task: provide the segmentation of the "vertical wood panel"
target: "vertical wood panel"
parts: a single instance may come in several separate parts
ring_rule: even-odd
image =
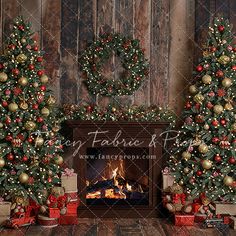
[[[94,37],[96,30],[96,23],[97,11],[96,7],[97,5],[97,1],[95,0],[80,0],[79,3],[79,34],[78,42],[79,50],[79,55],[82,55],[83,52],[90,43],[92,43],[95,37]],[[89,94],[89,93],[86,86],[85,87],[83,75],[80,69],[79,74],[79,79],[78,83],[79,89],[79,102],[91,102],[95,100],[94,96]]]
[[[170,0],[152,0],[152,6],[151,41],[151,75],[150,96],[151,104],[166,105],[168,104],[168,95],[169,77],[168,73],[169,61],[169,37],[170,33],[169,22]]]
[[[216,7],[215,11],[216,15],[219,14],[226,18],[227,19],[229,19],[229,0],[215,0],[216,2]]]
[[[150,43],[150,26],[151,4],[151,0],[135,0],[134,3],[134,38],[139,38],[141,45],[139,46],[143,47],[145,54],[146,59],[150,59],[150,48],[151,46],[153,51],[153,46],[151,41]],[[150,103],[150,77],[148,77],[141,87],[136,93],[135,91],[134,100],[134,104],[137,105],[149,105]]]
[[[44,56],[45,60],[45,68],[46,72],[50,79],[49,83],[57,99],[57,102],[60,102],[60,95],[61,97],[60,88],[60,52],[61,36],[60,32],[61,28],[61,0],[56,1],[52,0],[42,0],[42,10],[43,8],[42,17],[42,47],[45,52]]]
[[[232,25],[233,23],[233,32],[236,33],[236,1],[234,0],[229,0],[230,7],[229,5],[230,12],[230,16],[229,18]]]
[[[61,103],[77,103],[78,85],[77,87],[78,69],[78,31],[78,1],[70,0],[62,0],[61,26],[62,24],[61,33],[61,79],[60,83],[61,89]]]
[[[3,47],[2,49],[3,41],[3,28],[2,15],[3,17],[2,12],[2,0],[0,0],[0,53],[2,53]]]

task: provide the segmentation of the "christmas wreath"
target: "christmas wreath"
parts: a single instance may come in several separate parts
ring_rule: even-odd
[[[105,96],[111,96],[130,95],[139,88],[145,78],[148,74],[148,63],[144,56],[143,49],[140,48],[138,39],[129,39],[119,34],[107,34],[101,36],[98,40],[94,41],[84,52],[81,59],[81,65],[82,69],[86,74],[86,83],[89,90],[91,92],[94,94],[99,94]],[[125,70],[125,72],[120,79],[108,79],[103,76],[101,72],[102,67],[107,60],[111,57],[113,53],[120,58],[122,66]]]

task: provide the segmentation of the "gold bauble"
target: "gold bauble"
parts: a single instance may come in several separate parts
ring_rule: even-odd
[[[177,183],[182,186],[183,184],[184,186],[184,181],[182,179]]]
[[[7,74],[3,72],[0,72],[0,82],[6,82],[8,78]]]
[[[45,117],[49,116],[50,112],[48,108],[45,107],[41,109],[41,114]]]
[[[39,86],[40,85],[36,82],[34,82],[33,85],[35,88]]]
[[[49,132],[50,137],[54,137],[55,135],[56,134],[52,131]]]
[[[15,103],[10,103],[8,106],[9,111],[13,112],[17,111],[18,107],[19,106]]]
[[[52,130],[55,132],[57,132],[62,128],[58,125],[54,125],[56,126],[52,127]]]
[[[203,143],[204,144],[200,144],[198,148],[199,152],[204,154],[208,152],[208,146],[207,145]]]
[[[29,80],[25,77],[21,77],[18,81],[19,84],[23,86],[27,85],[28,81]]]
[[[54,160],[57,165],[61,165],[63,162],[63,158],[59,155],[57,155]]]
[[[29,178],[28,174],[24,173],[21,173],[19,177],[19,181],[24,184],[24,183],[28,183]]]
[[[56,102],[56,101],[55,97],[51,96],[47,99],[47,104],[50,106],[54,105]]]
[[[222,85],[227,88],[231,86],[232,84],[232,80],[229,78],[224,78],[222,81]]]
[[[230,103],[226,103],[224,107],[225,110],[232,110],[233,108],[232,104]]]
[[[212,166],[212,161],[208,160],[203,160],[202,163],[201,163],[203,168],[207,170],[211,168]]]
[[[230,61],[230,57],[226,56],[227,55],[223,55],[219,57],[218,60],[219,63],[225,65],[229,63]]]
[[[192,94],[196,94],[198,91],[195,85],[191,85],[189,88],[189,92]]]
[[[5,165],[5,160],[2,158],[0,158],[0,168],[4,167]]]
[[[182,158],[187,159],[185,160],[189,160],[191,157],[191,153],[186,151],[185,150],[182,154]]]
[[[219,105],[215,105],[213,109],[216,114],[218,114],[222,113],[224,109],[223,106]]]
[[[45,74],[41,76],[40,79],[41,83],[47,83],[49,79],[47,75],[46,76]]]
[[[35,140],[35,145],[39,147],[43,145],[44,143],[44,139],[41,137],[36,137]]]
[[[233,178],[229,176],[225,176],[223,180],[224,184],[227,186],[231,186],[232,185],[234,180],[233,179]]]
[[[231,131],[236,132],[236,123],[233,123],[231,126]]]
[[[205,124],[204,127],[205,130],[207,130],[211,127],[207,124]]]
[[[23,102],[20,102],[19,107],[24,110],[27,110],[28,109],[28,105],[25,101],[21,101]]]
[[[112,112],[116,112],[116,108],[114,107],[112,107]]]
[[[35,129],[36,127],[36,126],[35,122],[31,121],[27,121],[24,126],[26,129],[26,130],[31,131]]]
[[[186,174],[190,172],[190,169],[187,167],[185,167],[183,171],[185,172],[183,173],[187,173]]]
[[[198,103],[202,103],[203,99],[204,101],[204,96],[200,93],[199,93],[195,95],[193,99],[194,101]]]
[[[0,122],[0,128],[3,128],[3,123]]]
[[[26,43],[26,39],[24,38],[22,38],[21,41],[21,43],[24,43],[22,44]]]
[[[23,63],[27,60],[27,56],[24,54],[19,54],[16,58],[17,62],[22,63]]]
[[[210,75],[204,75],[202,78],[202,82],[205,84],[211,84],[212,79]]]

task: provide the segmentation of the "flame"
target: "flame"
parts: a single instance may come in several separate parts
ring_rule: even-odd
[[[88,199],[101,198],[101,191],[94,191],[96,192],[88,193],[87,192],[86,198]]]
[[[128,191],[132,191],[132,186],[128,184],[128,181],[126,184],[126,188]]]

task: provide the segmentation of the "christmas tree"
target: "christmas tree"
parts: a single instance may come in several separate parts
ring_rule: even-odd
[[[209,28],[209,36],[206,44],[203,49],[203,57],[200,61],[195,70],[193,83],[189,88],[189,94],[183,114],[184,118],[184,123],[180,131],[171,157],[169,163],[177,182],[186,187],[186,191],[192,195],[197,196],[203,192],[210,198],[214,200],[218,199],[228,201],[236,202],[236,136],[235,138],[236,130],[235,96],[236,86],[236,63],[235,59],[236,53],[236,47],[232,45],[233,36],[229,22],[220,17],[214,19],[213,26]]]
[[[6,199],[16,196],[30,197],[38,202],[42,202],[45,191],[54,185],[59,183],[60,166],[63,161],[62,157],[58,154],[62,149],[61,142],[61,137],[58,132],[60,128],[60,121],[56,117],[55,98],[51,95],[51,91],[47,89],[46,85],[49,80],[43,69],[43,58],[36,41],[33,40],[30,25],[20,17],[15,20],[12,32],[8,40],[7,45],[3,55],[0,59],[0,84],[1,96],[0,109],[1,113],[0,120],[0,196]]]

